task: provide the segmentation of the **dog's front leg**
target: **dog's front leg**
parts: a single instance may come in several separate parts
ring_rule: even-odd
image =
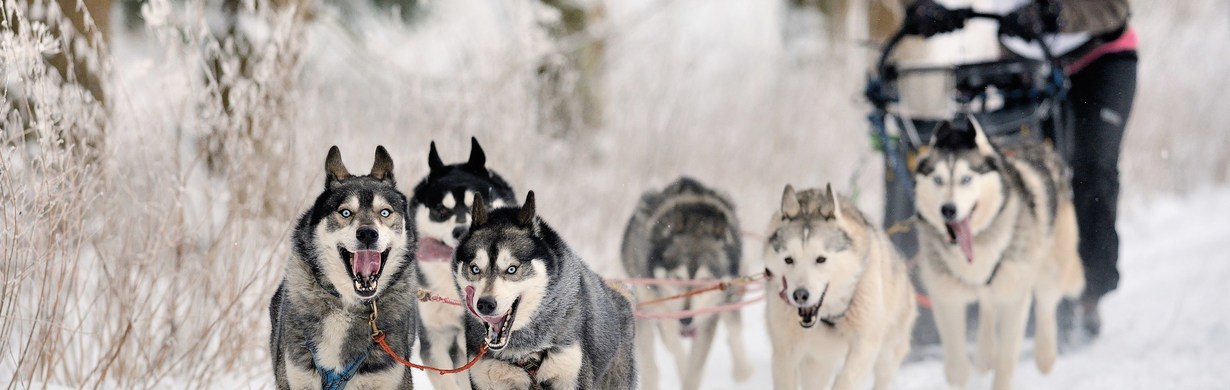
[[[641,388],[645,390],[658,390],[659,374],[656,359],[656,355],[654,337],[656,330],[655,321],[649,320],[638,320],[636,326],[636,346],[638,359],[637,363],[639,372],[641,376],[640,381]]]
[[[955,387],[964,387],[969,375],[970,365],[966,350],[965,301],[951,297],[944,297],[944,294],[933,294],[933,313],[944,350],[945,374],[948,383]]]
[[[997,342],[998,338],[996,330],[997,328],[996,324],[998,319],[996,315],[998,311],[988,293],[984,293],[979,295],[978,325],[976,367],[981,371],[991,370],[994,366],[994,362],[996,358]]]
[[[462,353],[461,356],[465,356],[464,349],[464,344],[455,345],[460,339],[457,333],[462,333],[460,329],[454,328],[443,328],[427,334],[423,339],[429,343],[427,348],[422,349],[420,353],[425,363],[437,367],[449,367],[455,364],[454,357],[450,354],[450,350],[460,347]],[[459,387],[460,383],[458,379],[451,375],[443,375],[433,372],[428,372],[427,377],[435,390],[448,390],[468,388],[469,387]]]
[[[566,347],[560,348],[546,356],[546,359],[541,362],[541,366],[537,373],[537,381],[542,382],[550,382],[552,389],[567,389],[592,388],[593,376],[588,374],[584,384],[580,379],[583,359],[582,347],[577,343]]]
[[[703,319],[696,337],[692,343],[688,361],[688,366],[683,378],[683,389],[688,390],[699,389],[705,362],[710,351],[718,322],[718,318],[712,318]]]
[[[678,321],[674,320],[662,320],[658,322],[662,340],[666,348],[673,358],[675,362],[675,366],[680,379],[684,378],[686,374],[685,372],[687,365],[687,355],[684,350],[682,341],[680,335],[680,325]]]
[[[861,385],[867,378],[879,352],[881,343],[876,341],[882,339],[879,331],[858,334],[856,339],[850,341],[850,349],[843,366],[835,381],[833,390],[848,390],[859,389]]]
[[[774,389],[779,390],[799,390],[799,367],[803,360],[802,351],[804,349],[793,343],[785,337],[776,337],[771,323],[770,326],[770,335],[773,346],[772,369]]]
[[[469,371],[471,383],[474,389],[483,390],[512,390],[529,388],[531,384],[528,380],[528,377],[523,369],[495,359],[480,359]]]
[[[740,311],[736,310],[722,314],[723,320],[727,329],[727,342],[732,355],[733,364],[734,364],[733,376],[736,381],[743,382],[749,379],[753,373],[753,367],[748,358],[743,339],[742,320]]]
[[[1022,342],[1025,335],[1025,328],[1032,296],[1028,291],[1023,293],[996,303],[995,309],[999,311],[997,315],[1000,320],[999,344],[1001,348],[997,357],[994,379],[992,388],[996,390],[1010,390],[1013,374]]]

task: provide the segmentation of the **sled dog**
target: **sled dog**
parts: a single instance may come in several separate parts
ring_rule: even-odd
[[[737,277],[745,271],[742,266],[742,244],[739,225],[732,203],[727,198],[693,179],[684,177],[679,179],[662,190],[643,194],[626,228],[622,243],[622,262],[629,277],[686,280],[713,280]],[[682,318],[678,320],[640,320],[637,329],[638,368],[643,389],[656,389],[658,384],[658,370],[655,353],[654,335],[659,330],[664,343],[673,356],[684,389],[697,390],[720,317],[727,329],[727,340],[733,355],[735,380],[744,381],[751,375],[752,369],[744,349],[740,311],[730,311],[725,313]],[[707,293],[655,305],[652,309],[659,309],[673,312],[711,307],[739,301],[740,294]],[[641,301],[679,294],[697,286],[675,285],[655,285],[637,288],[636,293]],[[694,338],[689,352],[684,351],[681,336]]]
[[[378,326],[388,335],[387,341],[396,353],[408,357],[415,337],[417,304],[413,294],[415,287],[415,231],[408,221],[406,196],[396,189],[392,159],[382,146],[376,149],[374,165],[368,175],[352,175],[343,164],[339,149],[334,145],[325,160],[326,178],[324,190],[298,221],[293,231],[291,256],[282,281],[271,301],[271,352],[277,389],[339,389],[347,387],[369,389],[413,389],[410,372],[374,345],[368,321],[373,301],[379,312]]]
[[[824,388],[831,384],[832,389],[862,389],[872,373],[875,389],[889,389],[896,372],[910,348],[910,335],[917,313],[913,290],[904,263],[885,233],[870,223],[849,199],[835,195],[831,187],[797,192],[788,184],[784,189],[780,210],[772,216],[764,253],[768,293],[777,292],[777,297],[769,297],[766,311],[767,326],[773,348],[773,379],[775,389]]]
[[[467,349],[472,357],[484,344],[488,351],[470,371],[471,382],[476,389],[631,389],[636,387],[636,372],[634,360],[634,320],[629,294],[607,283],[591,270],[536,213],[535,197],[531,190],[522,206],[496,209],[488,213],[484,202],[477,196],[472,209],[473,220],[469,233],[462,238],[452,262],[452,272],[463,294],[467,311],[466,322]]]
[[[468,230],[472,221],[471,208],[479,195],[488,202],[488,208],[516,203],[514,191],[501,176],[486,167],[486,155],[476,139],[472,138],[469,159],[463,163],[445,165],[439,155],[434,142],[430,146],[428,157],[429,174],[414,187],[410,204],[410,212],[419,235],[417,258],[420,285],[433,294],[456,301],[461,300],[450,269],[453,252],[460,239]],[[426,364],[437,367],[456,367],[465,363],[467,354],[464,338],[464,311],[461,307],[437,303],[426,303],[419,306],[419,330],[420,352]],[[427,373],[434,389],[440,390],[471,389],[467,375],[442,375]]]
[[[971,370],[965,343],[966,306],[972,302],[980,305],[976,355],[978,368],[994,370],[994,389],[1009,389],[1024,335],[1030,306],[1033,302],[1036,325],[1035,363],[1042,373],[1050,372],[1057,355],[1056,309],[1063,297],[1077,297],[1084,288],[1083,268],[1077,251],[1078,233],[1066,165],[1047,145],[1018,138],[1004,138],[991,142],[972,117],[942,123],[913,168],[920,247],[920,279],[931,298],[936,325],[943,345],[947,382],[963,387]]]

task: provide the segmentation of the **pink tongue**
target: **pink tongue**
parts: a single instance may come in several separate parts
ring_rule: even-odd
[[[423,260],[451,260],[453,253],[453,248],[449,247],[442,242],[438,240],[430,238],[421,238],[419,242],[417,254],[418,259]]]
[[[359,250],[354,253],[352,260],[352,269],[355,275],[366,280],[379,272],[381,264],[381,252],[374,250]]]
[[[949,226],[953,231],[960,247],[968,262],[972,263],[974,256],[972,237],[972,233],[969,224],[969,219],[967,218],[955,224],[949,224]]]
[[[681,336],[687,338],[691,338],[696,336],[697,332],[697,328],[693,327],[689,327],[681,329]]]
[[[488,323],[494,327],[498,327],[504,320],[505,316],[491,317],[487,317],[479,314],[475,308],[475,290],[473,286],[466,286],[464,290],[465,294],[465,300],[467,309],[474,315],[481,320]]]

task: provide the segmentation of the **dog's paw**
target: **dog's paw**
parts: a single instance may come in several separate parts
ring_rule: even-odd
[[[752,376],[754,369],[752,365],[745,359],[738,359],[734,365],[732,374],[736,382],[745,382]]]
[[[993,369],[996,355],[994,346],[987,342],[980,342],[978,346],[975,358],[975,368],[980,372],[984,372],[984,373]]]
[[[1039,371],[1044,374],[1049,374],[1053,368],[1057,357],[1057,347],[1054,342],[1047,345],[1037,345],[1035,351],[1035,361]]]
[[[945,375],[948,383],[954,387],[963,388],[968,381],[970,373],[970,363],[964,359],[949,359],[945,364]]]

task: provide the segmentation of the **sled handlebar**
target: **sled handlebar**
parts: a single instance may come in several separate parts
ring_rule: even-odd
[[[908,25],[904,24],[891,36],[882,49],[881,54],[876,67],[877,76],[882,80],[889,71],[888,66],[888,59],[896,47],[905,36],[910,35],[907,31]],[[960,8],[951,10],[956,14],[962,16],[965,20],[974,19],[986,19],[1001,22],[1004,18],[1000,15],[975,11],[971,8]],[[1044,39],[1030,39],[1038,43],[1046,61],[1051,64],[1056,64],[1056,60],[1049,46]]]

